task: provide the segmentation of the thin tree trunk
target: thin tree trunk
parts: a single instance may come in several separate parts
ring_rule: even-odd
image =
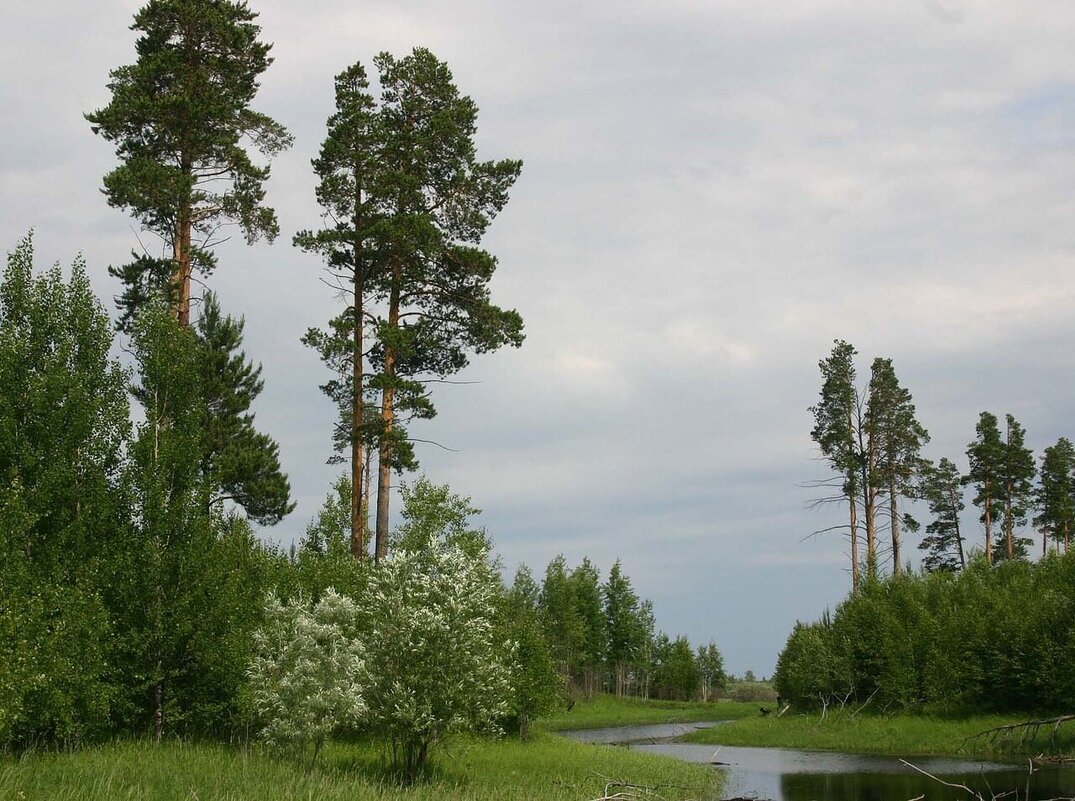
[[[362,435],[364,407],[364,347],[363,343],[364,319],[364,273],[362,259],[361,227],[362,223],[359,211],[361,199],[361,189],[356,187],[356,211],[354,217],[355,240],[353,246],[354,273],[353,278],[353,342],[352,363],[353,377],[351,473],[351,552],[356,559],[367,558],[366,525],[363,515],[364,502],[363,493],[363,475],[365,466]]]
[[[897,496],[895,481],[890,481],[889,486],[889,499],[891,522],[892,557],[893,559],[893,576],[898,576],[900,573],[900,543]]]
[[[160,744],[163,734],[163,688],[162,684],[159,680],[154,686],[153,692],[154,704],[154,737],[155,743]],[[161,669],[158,664],[158,671]]]
[[[854,495],[849,495],[850,524],[851,557],[852,569],[852,578],[853,592],[858,592],[860,582],[859,565],[858,542],[858,531],[857,508]]]
[[[962,538],[959,526],[959,517],[957,512],[954,519],[955,525],[955,533],[961,569],[965,569],[966,565],[965,556]],[[952,510],[958,509],[958,499],[955,489],[950,489],[949,496],[949,500]]]
[[[987,564],[992,565],[993,560],[992,555],[991,528],[992,521],[991,512],[991,500],[989,494],[989,481],[987,477],[984,482],[984,488],[985,492],[984,499],[984,511],[985,543],[985,553]]]
[[[1011,499],[1012,487],[1010,482],[1006,483],[1007,495],[1005,502],[1005,518],[1004,525],[1006,544],[1007,557],[1009,561],[1014,560],[1013,521],[1012,503]]]
[[[379,469],[376,526],[376,552],[380,560],[382,553],[387,556],[392,452],[391,437],[395,424],[394,405],[394,385],[397,354],[394,346],[387,346],[385,350],[384,364],[385,384],[382,394],[381,419],[382,427],[379,451]],[[388,324],[390,330],[394,331],[398,328],[400,295],[401,268],[397,259],[393,267],[393,278],[390,296]]]
[[[191,257],[192,227],[192,210],[188,202],[181,207],[177,218],[173,242],[173,256],[174,266],[171,281],[172,296],[171,301],[173,312],[180,326],[185,329],[190,323],[191,277],[192,270]]]

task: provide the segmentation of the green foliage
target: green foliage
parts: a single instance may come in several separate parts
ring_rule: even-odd
[[[926,501],[934,518],[926,527],[926,533],[918,547],[926,553],[922,563],[924,569],[934,571],[950,571],[965,568],[966,558],[960,526],[960,514],[965,507],[963,496],[963,478],[955,464],[946,458],[942,458],[936,466],[929,464],[924,469],[918,491],[920,497]]]
[[[662,633],[656,640],[654,652],[654,663],[651,692],[655,697],[673,700],[686,700],[692,697],[699,686],[700,676],[699,667],[690,644],[686,637],[680,636],[672,640]]]
[[[352,600],[329,589],[320,600],[309,604],[302,597],[284,604],[271,594],[265,600],[265,623],[254,634],[255,650],[248,673],[253,707],[260,722],[262,735],[272,747],[286,751],[297,751],[300,758],[313,766],[326,739],[336,730],[357,725],[364,708],[362,694],[365,677],[361,646],[356,635],[357,606]]]
[[[249,362],[241,349],[244,320],[223,314],[215,294],[206,293],[197,326],[197,335],[200,346],[200,374],[202,399],[205,406],[203,441],[200,446],[203,476],[214,494],[209,503],[231,501],[241,506],[250,518],[263,525],[275,524],[293,510],[288,479],[280,467],[277,443],[270,437],[256,430],[251,406],[262,390],[261,366]]]
[[[279,556],[261,547],[245,520],[211,512],[213,486],[204,474],[206,414],[201,371],[202,349],[194,331],[180,327],[161,301],[153,301],[136,319],[132,337],[140,378],[134,391],[145,407],[145,418],[132,445],[126,483],[131,502],[132,520],[122,549],[111,558],[115,577],[114,613],[117,624],[115,680],[124,690],[114,713],[121,723],[136,730],[151,726],[158,736],[165,732],[220,731],[240,720],[239,693],[252,644],[252,632],[260,622],[261,597],[279,570]]]
[[[515,731],[524,739],[528,737],[534,720],[553,711],[564,703],[565,691],[564,682],[553,661],[537,609],[537,587],[528,569],[523,565],[516,574],[514,584],[505,594],[501,602],[499,618],[499,640],[514,646],[504,659],[511,667],[512,694],[508,729]]]
[[[723,656],[714,642],[711,641],[704,646],[698,646],[696,658],[696,662],[700,680],[702,700],[707,701],[711,700],[715,694],[726,687],[728,678],[724,670]]]
[[[356,560],[350,550],[351,502],[351,484],[348,476],[339,476],[316,516],[308,525],[297,555],[296,576],[301,592],[316,601],[330,588],[354,598],[361,597],[365,589],[369,565],[363,560]]]
[[[192,245],[191,262],[205,273],[214,265],[208,246],[221,222],[238,223],[249,242],[263,235],[271,240],[279,231],[274,212],[262,204],[269,168],[254,164],[243,144],[248,141],[265,156],[273,156],[290,145],[291,138],[280,124],[249,108],[258,88],[258,78],[271,62],[269,45],[260,41],[256,15],[245,4],[226,0],[150,0],[135,16],[132,27],[138,34],[136,63],[112,69],[108,86],[112,96],[108,106],[86,115],[94,132],[114,144],[121,163],[104,178],[104,191],[111,205],[128,209],[148,229],[172,244],[186,225],[205,240],[200,246]]]
[[[1029,509],[1033,501],[1033,480],[1037,471],[1032,451],[1025,446],[1025,430],[1011,414],[1006,414],[1006,434],[1003,446],[999,474],[999,499],[1002,505],[1002,525],[994,545],[995,558],[1001,560],[1024,559],[1031,540],[1020,535],[1019,529],[1026,524]]]
[[[982,559],[973,560],[962,573],[936,572],[869,581],[840,605],[831,619],[795,627],[779,658],[775,679],[778,691],[799,709],[848,704],[871,704],[880,709],[916,708],[1042,712],[1063,711],[1075,703],[1075,686],[1065,665],[1075,654],[1075,555],[1051,555],[1036,565],[1014,560],[992,568]]]
[[[1063,545],[1065,551],[1069,548],[1075,515],[1075,446],[1066,438],[1061,437],[1054,446],[1046,447],[1043,452],[1039,487],[1036,498],[1036,505],[1040,512],[1034,519],[1034,524],[1044,532],[1043,537],[1052,540],[1058,549]],[[1047,541],[1043,538],[1043,553]]]
[[[976,439],[968,445],[967,452],[969,463],[969,471],[963,480],[974,487],[976,493],[972,501],[981,511],[980,519],[985,527],[985,552],[987,561],[993,561],[993,531],[1000,514],[999,500],[1001,480],[1000,475],[1005,449],[1001,436],[996,416],[988,412],[981,412],[976,428]]]
[[[125,373],[109,356],[112,328],[90,288],[83,261],[76,261],[66,282],[57,266],[36,277],[33,272],[33,245],[28,235],[9,256],[0,291],[0,473],[5,488],[0,497],[0,641],[0,747],[23,747],[46,741],[75,744],[106,729],[113,692],[107,679],[110,621],[104,603],[108,590],[108,561],[120,541],[124,504],[120,483],[124,443],[129,431]]]
[[[511,696],[510,671],[496,637],[495,621],[501,585],[486,548],[464,528],[461,532],[453,513],[469,502],[427,483],[418,483],[407,496],[405,517],[410,523],[435,521],[433,528],[417,525],[404,532],[395,553],[371,571],[368,590],[360,603],[369,681],[366,696],[371,731],[391,743],[395,762],[405,779],[412,781],[425,766],[430,750],[449,735],[465,732],[495,732],[509,710]]]

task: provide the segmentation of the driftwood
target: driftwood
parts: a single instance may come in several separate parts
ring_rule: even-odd
[[[990,796],[986,797],[963,784],[948,782],[903,759],[899,759],[902,764],[935,781],[950,788],[961,789],[968,793],[971,798],[980,801],[1001,801],[1009,798],[1015,801],[1028,801],[1030,797],[1031,780],[1034,770],[1034,764],[1032,760],[1028,760],[1028,771],[1024,797],[1021,800],[1018,789],[997,793],[993,793],[990,787]],[[1075,801],[1072,797],[1056,797],[1046,801]],[[919,796],[909,801],[922,801],[925,796]]]
[[[1043,727],[1051,727],[1050,736],[1050,743],[1056,748],[1058,730],[1062,724],[1075,721],[1075,713],[1051,718],[1032,720],[997,727],[980,732],[965,738],[960,747],[961,751],[968,743],[981,738],[988,738],[991,744],[996,744],[999,739],[1019,736],[1019,744],[1024,745],[1035,738]]]
[[[591,801],[668,801],[658,790],[673,789],[704,793],[704,788],[665,784],[651,786],[635,784],[629,782],[613,780],[606,776],[594,772],[594,774],[605,781],[604,794]]]

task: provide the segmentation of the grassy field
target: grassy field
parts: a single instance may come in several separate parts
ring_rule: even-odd
[[[456,740],[434,754],[427,779],[403,789],[385,775],[380,751],[369,745],[336,743],[328,746],[318,766],[308,773],[296,764],[256,751],[246,752],[220,745],[172,742],[157,746],[142,742],[120,742],[71,754],[39,754],[0,762],[0,799],[7,801],[230,801],[333,801],[337,799],[398,801],[506,801],[529,799],[576,801],[602,796],[607,780],[662,787],[660,794],[667,798],[719,798],[719,774],[708,768],[612,747],[583,745],[542,733],[526,743],[510,739],[498,741]]]
[[[786,715],[782,717],[752,717],[718,727],[692,732],[685,739],[692,742],[741,746],[762,746],[826,750],[906,756],[966,754],[971,756],[1034,755],[1054,752],[1046,730],[1035,740],[1022,746],[1016,741],[1007,745],[1001,740],[995,748],[986,737],[968,741],[969,737],[982,731],[1026,719],[1012,716],[975,716],[953,719],[912,715],[885,717],[870,715],[830,714],[822,721],[819,715]],[[1060,729],[1059,752],[1070,753],[1075,749],[1075,726]]]
[[[716,701],[708,703],[649,700],[602,695],[596,695],[592,701],[578,701],[571,710],[539,720],[538,726],[544,730],[554,731],[621,726],[716,720],[735,720],[752,715],[758,715],[758,704],[753,702]]]

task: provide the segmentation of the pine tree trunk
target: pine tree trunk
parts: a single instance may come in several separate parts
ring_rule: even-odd
[[[192,212],[189,205],[185,205],[179,210],[173,242],[173,256],[174,266],[171,280],[172,297],[171,301],[174,314],[180,326],[186,328],[190,323],[191,275]]]
[[[363,472],[365,466],[362,435],[364,404],[363,333],[364,313],[362,248],[360,236],[361,218],[357,211],[354,220],[355,240],[353,250],[354,267],[353,282],[353,342],[352,363],[353,377],[351,479],[351,551],[356,560],[367,557],[366,526],[363,516],[364,501],[363,494]],[[361,189],[357,190],[356,209],[360,206]]]
[[[984,511],[985,543],[985,553],[987,564],[992,565],[992,551],[991,528],[992,521],[991,512],[991,500],[989,496],[989,481],[987,477],[984,483],[985,494],[984,499]]]
[[[376,528],[376,551],[378,560],[387,554],[392,454],[391,435],[394,428],[394,385],[397,354],[394,344],[385,348],[384,366],[385,386],[382,392],[382,406],[381,411],[382,427],[379,451],[379,465]],[[401,270],[398,259],[393,268],[393,280],[390,298],[388,324],[391,331],[398,329],[399,315]]]
[[[860,582],[859,565],[858,542],[858,525],[856,501],[852,494],[849,498],[850,522],[850,528],[852,575],[853,592],[858,592]]]
[[[962,538],[959,526],[959,516],[957,511],[954,515],[955,535],[957,544],[961,570],[966,568],[966,562]],[[949,490],[949,502],[953,510],[957,510],[959,499],[957,495],[956,490],[953,488]]]
[[[1013,532],[1013,517],[1011,496],[1012,490],[1010,481],[1007,485],[1007,497],[1005,503],[1005,523],[1004,521],[1007,557],[1010,562],[1015,559]]]
[[[889,497],[893,567],[893,576],[899,576],[901,567],[900,564],[900,540],[897,497],[896,486],[894,481],[890,481],[889,486]]]

